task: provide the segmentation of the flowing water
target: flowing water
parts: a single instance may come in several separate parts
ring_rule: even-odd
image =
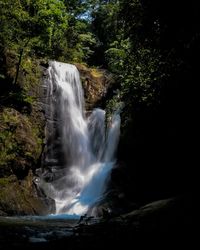
[[[48,196],[55,200],[56,208],[56,214],[75,214],[80,215],[85,213],[101,200],[104,194],[111,170],[115,163],[115,154],[118,143],[120,131],[120,117],[119,112],[115,112],[109,119],[109,123],[106,127],[105,111],[99,108],[94,109],[90,115],[86,118],[84,104],[84,96],[79,73],[77,69],[74,65],[52,61],[48,69],[48,75],[45,83],[47,104],[46,102],[45,114],[47,119],[46,128],[46,145],[43,159],[44,169],[40,179],[40,186]]]

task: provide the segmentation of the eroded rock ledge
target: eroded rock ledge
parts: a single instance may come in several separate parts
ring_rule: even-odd
[[[88,68],[88,67],[82,64],[76,64],[76,66],[80,72],[82,84],[84,89],[86,108],[86,110],[90,110],[98,106],[102,106],[103,103],[102,103],[108,91],[108,89],[110,89],[114,83],[113,75],[107,71],[103,69],[92,68]]]

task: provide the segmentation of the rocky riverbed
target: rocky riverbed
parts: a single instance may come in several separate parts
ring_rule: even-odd
[[[120,247],[127,249],[140,249],[144,246],[151,246],[158,247],[161,241],[160,249],[164,249],[171,244],[179,246],[179,248],[185,244],[190,244],[191,248],[194,243],[195,234],[194,225],[194,218],[195,214],[192,208],[194,204],[190,196],[181,196],[179,197],[156,201],[148,204],[130,212],[119,216],[112,217],[112,215],[102,218],[97,219],[93,218],[83,220],[79,223],[78,218],[73,218],[62,216],[57,217],[53,216],[47,217],[43,216],[39,217],[0,217],[0,249],[57,249],[107,249],[109,245],[113,249]]]

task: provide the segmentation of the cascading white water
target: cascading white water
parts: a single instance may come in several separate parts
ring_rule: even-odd
[[[115,163],[115,153],[118,143],[120,131],[120,115],[116,112],[111,118],[106,131],[105,118],[105,111],[98,108],[94,110],[87,119],[85,116],[83,92],[80,79],[79,73],[77,69],[74,65],[52,61],[49,66],[47,84],[48,89],[47,93],[49,101],[49,110],[46,111],[49,121],[47,125],[47,141],[49,142],[46,150],[47,152],[45,160],[47,166],[50,166],[51,172],[57,177],[48,182],[44,181],[40,184],[48,196],[54,199],[56,204],[56,213],[76,214],[80,215],[84,213],[101,199],[106,187],[106,183],[110,175],[110,171]],[[56,153],[53,145],[56,140],[60,147],[61,154]],[[52,132],[57,126],[57,132]],[[58,162],[62,162],[60,169]]]

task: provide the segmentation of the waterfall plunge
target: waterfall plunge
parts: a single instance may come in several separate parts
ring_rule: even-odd
[[[111,117],[107,131],[105,127],[105,111],[98,108],[94,110],[87,119],[85,116],[83,92],[78,69],[73,65],[52,61],[48,70],[48,78],[46,82],[48,109],[46,107],[45,114],[47,119],[46,132],[46,141],[47,139],[46,153],[44,157],[44,165],[47,170],[41,179],[40,185],[46,194],[55,200],[56,206],[56,213],[76,214],[80,215],[86,212],[100,200],[104,193],[110,174],[112,168],[115,163],[115,152],[117,147],[120,131],[120,117],[117,112]],[[46,181],[45,176],[51,175],[50,181]],[[56,144],[61,148],[56,151]]]

